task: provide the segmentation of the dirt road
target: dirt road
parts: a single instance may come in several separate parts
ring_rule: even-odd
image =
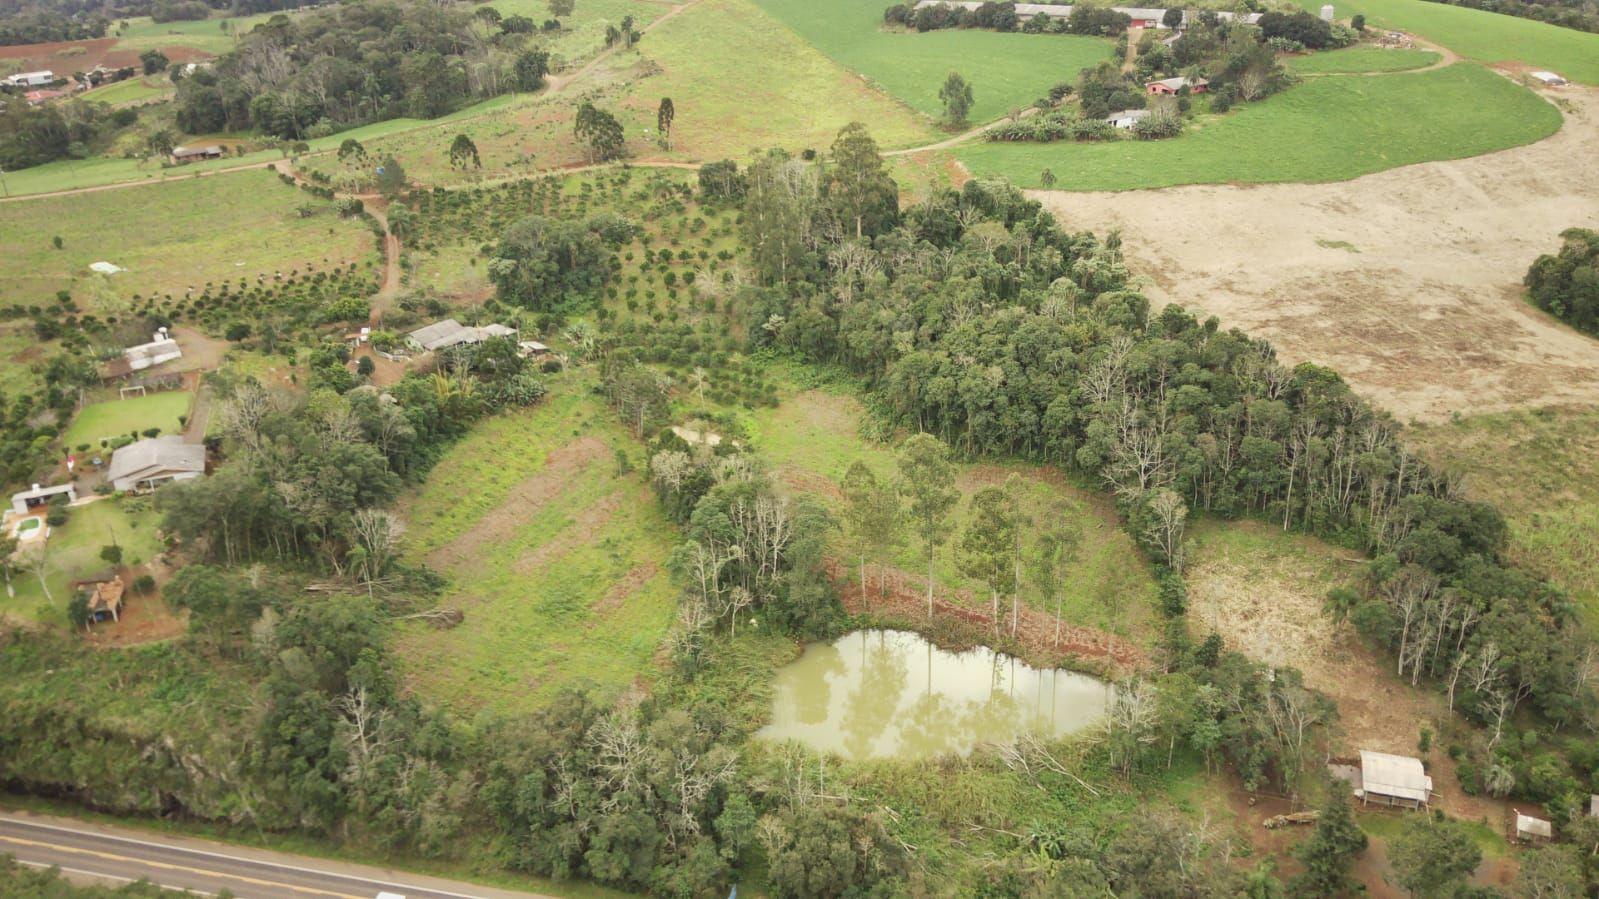
[[[1592,157],[1599,140],[1599,90],[1572,86],[1548,94],[1567,115],[1563,128],[1546,141],[1485,156],[1409,166],[1338,183],[1243,186],[1198,186],[1115,193],[1032,192],[1073,229],[1122,229],[1129,263],[1155,303],[1176,302],[1273,341],[1286,362],[1310,360],[1334,366],[1360,391],[1404,420],[1441,420],[1454,414],[1553,404],[1599,402],[1599,342],[1578,334],[1523,302],[1520,281],[1534,257],[1557,249],[1562,229],[1599,222],[1599,169]]]

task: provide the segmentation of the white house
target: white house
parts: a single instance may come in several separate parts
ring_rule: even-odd
[[[205,470],[205,449],[203,445],[185,443],[179,434],[139,440],[115,451],[106,476],[116,490],[124,492],[138,492],[152,489],[168,482],[194,479],[203,475]]]
[[[1112,114],[1104,120],[1118,129],[1131,129],[1141,120],[1148,117],[1151,113],[1148,109],[1133,109],[1120,111]]]
[[[170,336],[167,329],[163,327],[154,334],[151,342],[127,348],[124,352],[130,371],[141,371],[182,357],[182,351],[177,341]]]
[[[1394,806],[1413,808],[1424,808],[1428,806],[1433,790],[1433,779],[1426,774],[1421,759],[1363,750],[1360,753],[1360,783],[1354,794],[1365,804],[1373,802]]]
[[[69,503],[77,501],[77,497],[74,485],[68,484],[46,487],[34,483],[30,490],[19,492],[11,497],[12,510],[19,515],[25,515],[37,508],[47,505],[55,495],[65,495]]]
[[[407,335],[406,342],[414,350],[428,352],[441,350],[456,346],[476,344],[495,337],[511,337],[517,334],[517,330],[498,323],[477,327],[463,325],[452,317],[417,330]]]
[[[38,87],[52,84],[56,79],[52,71],[46,70],[14,74],[4,79],[4,85],[15,87]]]

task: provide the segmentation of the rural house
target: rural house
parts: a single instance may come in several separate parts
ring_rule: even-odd
[[[135,492],[149,490],[168,482],[193,479],[202,476],[205,470],[205,449],[203,445],[185,443],[180,435],[169,435],[143,439],[116,450],[113,455],[107,476],[116,491]]]
[[[1118,129],[1131,129],[1141,120],[1148,117],[1151,113],[1146,109],[1136,109],[1134,110],[1125,110],[1113,113],[1104,120]]]
[[[517,335],[517,330],[501,324],[492,324],[480,327],[462,325],[452,317],[417,330],[407,335],[406,342],[412,349],[425,352],[437,351],[460,345],[476,344],[495,337],[509,337]]]
[[[1433,779],[1426,774],[1421,759],[1365,750],[1360,751],[1360,779],[1354,794],[1365,804],[1375,803],[1417,809],[1428,806],[1433,790]]]
[[[1146,87],[1149,94],[1154,95],[1176,95],[1185,87],[1189,88],[1191,93],[1198,94],[1207,92],[1209,81],[1203,78],[1190,79],[1183,76],[1178,76],[1148,83]]]
[[[13,495],[11,499],[12,511],[19,515],[25,515],[35,509],[47,505],[54,496],[65,495],[69,503],[77,501],[77,497],[74,485],[68,484],[46,487],[34,483],[30,490],[19,492]]]
[[[544,356],[550,353],[549,347],[541,342],[535,340],[519,341],[518,348],[519,355],[525,358],[535,358]]]
[[[38,87],[52,84],[56,79],[52,71],[48,70],[20,73],[6,77],[3,82],[6,86],[15,87]]]
[[[134,372],[142,371],[182,357],[182,351],[177,341],[170,336],[166,328],[159,328],[150,342],[126,348],[121,357],[110,362],[102,369],[102,376],[108,380],[124,377]]]
[[[210,145],[202,147],[178,147],[172,150],[170,157],[172,164],[183,164],[197,160],[214,159],[222,158],[225,154],[225,149],[219,145]]]

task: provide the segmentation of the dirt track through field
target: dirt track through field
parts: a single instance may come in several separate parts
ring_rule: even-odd
[[[1559,101],[1567,118],[1561,130],[1543,142],[1474,158],[1414,165],[1338,183],[1241,186],[1198,186],[1115,193],[1031,192],[1073,229],[1122,230],[1128,262],[1157,306],[1173,301],[1273,342],[1288,363],[1312,361],[1333,366],[1361,392],[1404,420],[1442,420],[1454,412],[1473,413],[1564,403],[1599,403],[1599,343],[1563,326],[1524,302],[1520,282],[1532,260],[1559,247],[1558,233],[1573,226],[1599,226],[1599,89],[1572,86],[1545,94]]]

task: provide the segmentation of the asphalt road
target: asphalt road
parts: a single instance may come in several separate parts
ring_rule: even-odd
[[[20,862],[41,867],[58,866],[67,876],[80,880],[95,879],[115,884],[144,879],[167,887],[214,895],[225,889],[241,899],[373,899],[382,891],[413,899],[549,899],[534,895],[388,870],[283,854],[159,834],[152,834],[57,818],[4,812],[0,817],[0,854],[10,854]]]

